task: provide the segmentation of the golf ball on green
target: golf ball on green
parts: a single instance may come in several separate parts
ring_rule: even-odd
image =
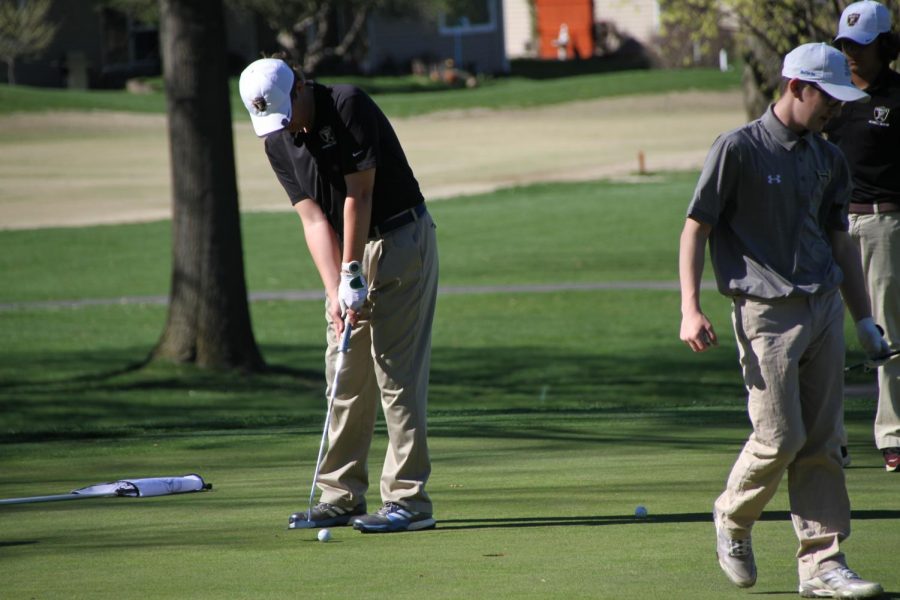
[[[643,518],[647,517],[648,513],[647,508],[642,505],[638,505],[636,508],[634,513],[636,518]]]
[[[327,529],[322,529],[318,532],[317,537],[320,542],[327,542],[331,540],[332,536],[330,530],[326,528]]]

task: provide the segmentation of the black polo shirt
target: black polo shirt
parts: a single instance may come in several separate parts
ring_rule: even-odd
[[[376,167],[371,224],[374,229],[390,217],[423,202],[423,196],[397,137],[388,119],[370,97],[357,87],[349,85],[324,86],[308,80],[312,87],[315,106],[314,123],[309,133],[292,134],[284,128],[265,137],[265,150],[274,171],[293,205],[310,197],[321,207],[328,220],[339,236],[343,236],[343,210],[347,192],[344,176]]]
[[[832,119],[827,125],[825,131],[829,140],[838,145],[844,153],[850,165],[854,186],[851,201],[861,203],[873,203],[881,201],[900,202],[900,74],[887,67],[865,91],[872,97],[868,103],[854,102],[844,104],[840,115]]]

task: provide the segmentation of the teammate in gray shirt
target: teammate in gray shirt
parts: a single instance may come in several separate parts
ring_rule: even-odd
[[[865,581],[848,568],[840,543],[850,534],[850,508],[840,456],[840,433],[842,422],[844,344],[843,332],[844,300],[857,325],[860,343],[872,358],[885,354],[886,343],[872,320],[858,253],[849,236],[847,213],[851,185],[847,163],[839,150],[820,136],[821,129],[845,102],[867,99],[867,95],[852,85],[846,60],[838,50],[824,44],[805,44],[784,57],[782,94],[760,119],[720,136],[711,148],[691,202],[681,237],[679,262],[682,296],[681,339],[698,353],[718,344],[714,328],[701,309],[699,292],[707,239],[719,291],[733,300],[733,321],[753,429],[714,507],[718,562],[731,581],[739,587],[750,587],[756,583],[757,572],[751,544],[751,531],[787,470],[792,521],[800,544],[797,554],[801,597],[872,598],[882,593],[880,584]]]

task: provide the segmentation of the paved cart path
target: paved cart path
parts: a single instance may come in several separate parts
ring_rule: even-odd
[[[567,291],[640,290],[677,291],[679,287],[678,281],[609,281],[592,283],[520,284],[472,286],[440,286],[439,295],[467,295],[509,293],[547,293]],[[106,298],[36,301],[0,303],[0,312],[23,310],[73,308],[109,305],[167,305],[169,296],[154,295],[152,296],[129,296]],[[320,290],[284,290],[282,291],[254,292],[249,294],[250,301],[324,301],[324,293]],[[708,282],[703,284],[703,289],[714,289],[714,284]]]

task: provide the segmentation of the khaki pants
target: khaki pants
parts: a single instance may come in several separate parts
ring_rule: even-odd
[[[850,234],[857,242],[862,258],[867,288],[871,301],[874,321],[885,329],[885,337],[892,349],[900,349],[900,213],[850,215]],[[879,396],[874,428],[875,445],[880,449],[900,446],[900,356],[878,369]]]
[[[731,537],[738,539],[747,537],[787,471],[792,522],[800,544],[797,555],[801,582],[846,562],[838,543],[850,535],[850,508],[840,456],[840,436],[843,406],[843,324],[844,306],[837,290],[820,295],[772,301],[758,301],[741,298],[734,300],[733,320],[745,385],[748,391],[748,410],[753,430],[731,471],[725,490],[716,501],[715,507]]]
[[[434,224],[427,212],[414,222],[367,243],[362,268],[369,284],[370,315],[354,329],[339,379],[328,436],[329,446],[324,458],[318,485],[322,492],[321,501],[350,508],[363,501],[369,485],[367,459],[373,435],[379,399],[386,422],[389,444],[382,471],[380,491],[383,502],[397,502],[414,511],[432,513],[432,507],[425,485],[431,470],[427,441],[426,413],[431,350],[431,331],[437,293],[438,259]],[[327,332],[326,374],[330,396],[339,341],[332,322],[328,319]]]

